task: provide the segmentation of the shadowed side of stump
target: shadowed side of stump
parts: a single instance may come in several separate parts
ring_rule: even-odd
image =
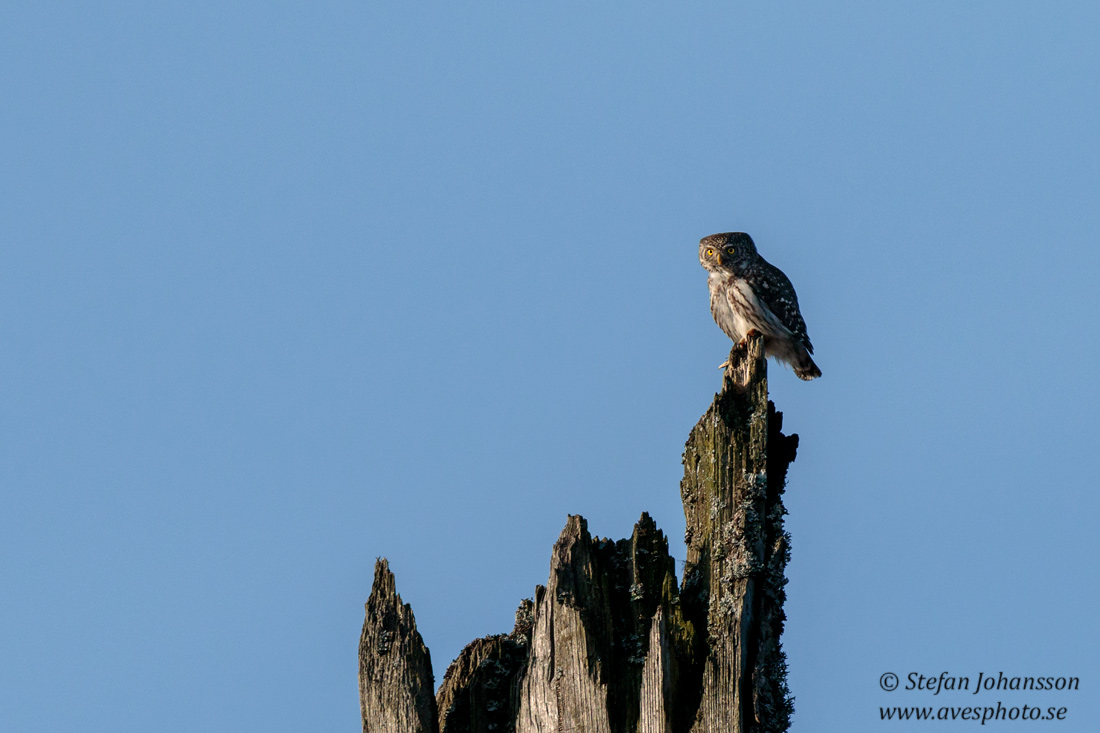
[[[441,733],[502,733],[513,730],[519,706],[520,683],[529,654],[533,621],[533,602],[526,598],[517,610],[515,626],[511,634],[486,637],[469,643],[448,668],[436,697],[439,714],[439,729]]]

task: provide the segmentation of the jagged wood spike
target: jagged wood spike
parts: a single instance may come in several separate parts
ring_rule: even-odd
[[[787,467],[795,455],[798,437],[781,434],[781,416],[767,398],[767,378],[763,339],[758,337],[733,347],[723,379],[723,388],[690,434],[684,453],[685,475],[680,487],[685,511],[688,552],[681,594],[689,619],[706,628],[707,649],[699,674],[699,697],[690,731],[703,733],[718,730],[736,733],[787,731],[793,703],[787,688],[785,658],[779,643],[784,620],[782,608],[789,537],[783,527],[784,510],[781,499]]]
[[[536,589],[529,659],[523,671],[515,677],[520,693],[515,729],[518,733],[553,732],[568,730],[619,733],[668,730],[673,682],[672,636],[663,620],[653,621],[659,615],[680,617],[674,608],[678,603],[674,567],[666,539],[647,514],[643,514],[630,538],[616,542],[590,536],[584,518],[571,516],[553,550],[549,583]]]
[[[365,607],[365,618],[359,646],[359,680],[363,733],[437,733],[434,680],[429,652],[417,630],[411,607],[403,603],[396,591],[395,579],[385,558],[376,560],[372,590]]]

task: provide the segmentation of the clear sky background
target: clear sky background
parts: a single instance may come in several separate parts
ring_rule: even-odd
[[[786,496],[793,543],[785,639],[798,731],[883,731],[878,705],[1065,704],[1068,720],[1028,730],[1093,731],[1100,722],[1098,346],[1100,306],[1100,7],[1093,3],[921,3],[537,4],[192,3],[5,3],[0,12],[0,723],[2,731],[358,731],[357,643],[376,556],[387,556],[433,656],[437,678],[468,640],[510,630],[516,605],[547,579],[551,547],[570,513],[584,514],[594,535],[626,537],[642,511],[651,512],[683,560],[680,455],[689,430],[710,403],[730,342],[711,321],[696,242],[705,234],[742,229],[795,284],[824,377],[809,384],[772,365],[772,397],[801,442]],[[971,697],[880,691],[886,672],[1080,676],[1080,693]]]

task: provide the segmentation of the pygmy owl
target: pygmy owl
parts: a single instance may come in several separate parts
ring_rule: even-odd
[[[784,273],[764,260],[758,253],[750,235],[739,232],[713,234],[702,239],[699,246],[699,260],[708,273],[711,313],[719,327],[736,343],[753,331],[763,334],[765,353],[791,366],[798,377],[808,381],[822,375],[811,357],[813,350],[798,304],[794,288]]]

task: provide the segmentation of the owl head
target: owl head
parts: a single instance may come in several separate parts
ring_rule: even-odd
[[[741,232],[732,232],[710,235],[700,240],[699,249],[699,258],[703,267],[711,272],[738,272],[740,268],[750,263],[757,258],[757,251],[752,239],[748,234]]]

